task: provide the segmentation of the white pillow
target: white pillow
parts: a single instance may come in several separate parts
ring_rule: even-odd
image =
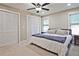
[[[56,30],[55,29],[53,30],[48,30],[48,33],[51,34],[56,34]]]
[[[68,35],[68,31],[66,30],[57,30],[56,34],[64,35]]]

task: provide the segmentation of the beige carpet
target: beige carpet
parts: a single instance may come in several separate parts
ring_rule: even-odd
[[[27,47],[23,46],[24,47],[17,45],[13,46],[9,46],[1,47],[0,50],[0,55],[3,56],[39,56],[39,54],[38,54]]]
[[[79,56],[79,46],[76,46],[72,45],[69,52],[69,56]]]
[[[6,46],[0,47],[0,56],[53,56],[55,55],[51,53],[42,49],[37,47],[38,46],[30,45],[21,46],[19,45],[9,45],[11,46]]]
[[[37,47],[38,46],[30,45],[23,45],[25,46],[17,45],[9,45],[11,46],[6,46],[0,47],[0,56],[56,56],[56,55],[47,51]],[[79,56],[79,46],[76,46],[72,45],[69,52],[69,56]]]

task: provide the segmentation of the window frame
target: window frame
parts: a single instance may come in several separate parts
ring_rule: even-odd
[[[48,24],[44,24],[45,18],[43,21],[42,19],[42,32],[46,32],[44,31],[43,30],[46,25],[47,26],[49,27],[49,21],[48,22]],[[49,19],[45,19],[47,20]],[[49,29],[50,28],[48,28],[48,29]]]
[[[79,25],[79,23],[71,24],[70,21],[70,16],[74,14],[79,14],[79,11],[75,11],[77,12],[72,12],[68,13],[68,28],[71,29],[71,26],[74,25]]]

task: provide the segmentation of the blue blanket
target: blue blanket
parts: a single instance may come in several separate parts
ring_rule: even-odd
[[[66,37],[65,37],[53,36],[41,34],[33,34],[35,35],[31,35],[37,37],[44,38],[55,41],[62,43],[64,43],[66,39]]]

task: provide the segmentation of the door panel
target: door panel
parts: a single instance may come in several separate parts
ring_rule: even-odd
[[[1,28],[0,31],[0,38],[1,36],[0,41],[1,45],[0,46],[6,44],[15,43],[13,42],[18,42],[18,22],[19,18],[17,17],[20,17],[16,14],[2,11],[0,11],[0,25],[1,23],[0,28]]]

